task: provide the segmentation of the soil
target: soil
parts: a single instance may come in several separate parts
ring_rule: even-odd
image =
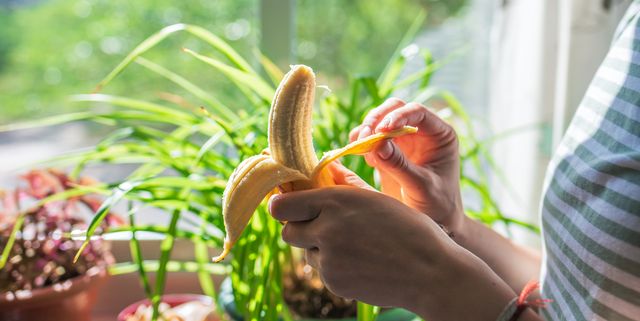
[[[332,319],[339,318],[355,317],[357,309],[356,301],[348,299],[342,298],[330,292],[323,284],[317,272],[303,261],[295,266],[295,271],[286,274],[283,281],[284,289],[284,298],[295,317],[302,318]]]

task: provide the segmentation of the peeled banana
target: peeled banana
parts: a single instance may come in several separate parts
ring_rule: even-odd
[[[314,150],[312,136],[312,112],[316,85],[314,72],[310,67],[303,65],[294,65],[284,77],[276,91],[269,114],[268,135],[269,149],[262,154],[250,157],[241,162],[231,175],[223,194],[222,205],[226,234],[222,253],[213,259],[216,262],[222,261],[228,254],[248,223],[255,210],[266,196],[275,193],[316,188],[334,185],[334,181],[329,170],[323,170],[331,162],[345,155],[366,153],[374,149],[381,140],[416,132],[417,128],[408,126],[391,132],[375,134],[360,140],[353,142],[342,148],[327,152],[319,161]]]

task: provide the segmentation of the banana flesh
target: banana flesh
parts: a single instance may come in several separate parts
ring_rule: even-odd
[[[313,70],[305,65],[294,65],[284,77],[277,90],[270,110],[268,134],[269,148],[261,154],[250,157],[239,164],[230,177],[223,194],[222,209],[226,232],[223,251],[219,256],[213,258],[214,262],[220,262],[227,256],[249,222],[255,210],[265,197],[275,192],[286,192],[335,185],[331,172],[323,169],[333,161],[346,155],[367,153],[374,149],[382,140],[417,132],[416,128],[407,126],[387,133],[379,133],[351,143],[342,148],[325,153],[321,160],[318,160],[313,147],[312,132],[312,113],[316,85]]]
[[[295,65],[285,76],[277,90],[270,110],[268,134],[269,148],[273,159],[285,166],[296,169],[309,176],[318,162],[313,145],[312,132],[312,114],[316,83],[314,74],[311,68],[303,65]]]

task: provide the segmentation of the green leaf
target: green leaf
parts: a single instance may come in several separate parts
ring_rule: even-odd
[[[118,202],[129,192],[142,182],[124,182],[114,189],[111,196],[110,196],[102,203],[100,207],[96,212],[93,218],[88,227],[85,240],[76,254],[74,258],[74,264],[78,260],[80,255],[89,243],[91,238],[100,224],[104,219],[109,212],[112,206]]]
[[[259,76],[230,66],[214,58],[202,55],[191,50],[185,48],[184,51],[201,61],[215,68],[224,74],[236,83],[240,89],[249,88],[265,101],[271,101],[275,93],[275,89],[267,83]]]
[[[163,294],[166,281],[167,264],[170,259],[171,254],[175,240],[176,231],[177,225],[181,210],[179,209],[175,209],[172,214],[171,220],[169,226],[168,232],[160,247],[161,251],[158,268],[156,275],[156,281],[155,290],[151,300],[153,308],[152,320],[157,320],[159,313],[159,306]]]
[[[188,113],[150,102],[146,101],[124,97],[102,94],[82,94],[80,95],[75,95],[71,96],[71,100],[75,102],[94,102],[107,103],[116,106],[126,107],[131,109],[169,117],[173,119],[191,123],[197,122],[197,118],[195,116]]]
[[[131,232],[130,248],[131,256],[134,261],[138,267],[138,273],[146,295],[151,301],[152,295],[152,291],[146,271],[144,267],[144,262],[141,249],[140,244],[136,236],[136,232],[135,213],[138,210],[132,206],[132,202],[130,200],[128,203],[129,229]]]
[[[95,93],[99,91],[121,73],[137,58],[149,50],[153,48],[169,36],[177,32],[185,31],[206,42],[219,51],[224,55],[240,69],[247,72],[253,72],[250,66],[231,46],[215,35],[200,27],[186,24],[176,24],[166,27],[146,39],[136,47],[96,86]]]
[[[166,272],[197,272],[199,267],[197,262],[189,261],[180,261],[170,260],[166,262]],[[132,273],[138,271],[138,264],[130,262],[124,262],[120,263],[117,263],[109,267],[109,273],[112,275],[118,275]],[[224,275],[228,274],[230,270],[228,265],[217,263],[219,264],[208,263],[205,267],[209,274]],[[150,271],[157,271],[161,263],[157,260],[144,260],[143,263],[145,270]]]
[[[164,28],[155,34],[146,39],[135,48],[101,81],[100,81],[96,87],[95,92],[98,92],[118,75],[139,56],[154,47],[168,36],[176,32],[184,30],[187,25],[183,24],[176,24]]]
[[[27,212],[23,212],[18,215],[15,222],[8,240],[2,252],[0,259],[0,269],[4,268],[11,252],[11,250],[15,242],[17,236],[17,232],[21,229],[23,223]]]
[[[248,62],[238,53],[226,42],[221,39],[221,38],[201,27],[193,25],[186,25],[185,30],[202,40],[206,42],[220,52],[234,64],[238,68],[246,72],[255,73]]]
[[[226,181],[222,179],[214,177],[202,177],[195,175],[189,177],[173,176],[165,176],[150,178],[140,182],[135,188],[138,189],[145,189],[157,187],[174,188],[180,188],[178,189],[187,188],[197,190],[212,190],[219,191],[223,190],[226,185]]]
[[[434,63],[434,61],[432,53],[427,49],[423,49],[423,57],[426,68],[430,68]],[[433,73],[434,72],[427,72],[429,73],[425,73],[424,77],[423,77],[419,86],[421,90],[426,88],[429,86]]]
[[[62,124],[68,123],[81,120],[86,120],[95,117],[97,113],[89,112],[79,112],[75,113],[71,113],[59,115],[38,119],[32,121],[28,121],[11,124],[0,125],[0,132],[4,132],[20,130],[27,129],[37,128]]]
[[[364,87],[369,95],[373,100],[373,105],[379,105],[383,102],[383,98],[381,96],[381,92],[376,83],[375,79],[372,77],[363,77],[362,80]]]
[[[269,77],[274,85],[279,84],[284,77],[284,72],[271,60],[266,56],[259,51],[257,51],[256,54],[259,58],[261,64],[266,73]]]
[[[214,96],[208,93],[200,87],[179,75],[161,66],[139,56],[136,60],[136,62],[148,69],[169,80],[176,84],[203,101],[210,106],[226,120],[224,121],[229,121],[237,119],[238,115],[221,102]]]
[[[403,36],[380,76],[378,82],[381,92],[386,93],[390,92],[393,84],[396,80],[404,63],[404,59],[401,54],[403,49],[412,42],[420,29],[423,25],[427,15],[426,11],[421,10]]]

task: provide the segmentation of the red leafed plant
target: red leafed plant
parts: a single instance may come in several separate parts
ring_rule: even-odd
[[[9,293],[32,290],[56,284],[80,275],[105,268],[114,261],[107,244],[100,240],[92,240],[80,257],[77,263],[73,263],[74,256],[83,242],[71,239],[71,231],[76,230],[83,230],[87,227],[83,216],[94,212],[100,207],[101,200],[93,195],[82,195],[62,198],[56,201],[52,196],[82,186],[92,185],[96,182],[88,178],[73,179],[61,172],[53,169],[46,170],[33,170],[21,176],[23,183],[11,191],[0,191],[0,246],[3,254],[0,263],[0,293]],[[121,222],[117,216],[109,214],[102,224],[103,229]]]

